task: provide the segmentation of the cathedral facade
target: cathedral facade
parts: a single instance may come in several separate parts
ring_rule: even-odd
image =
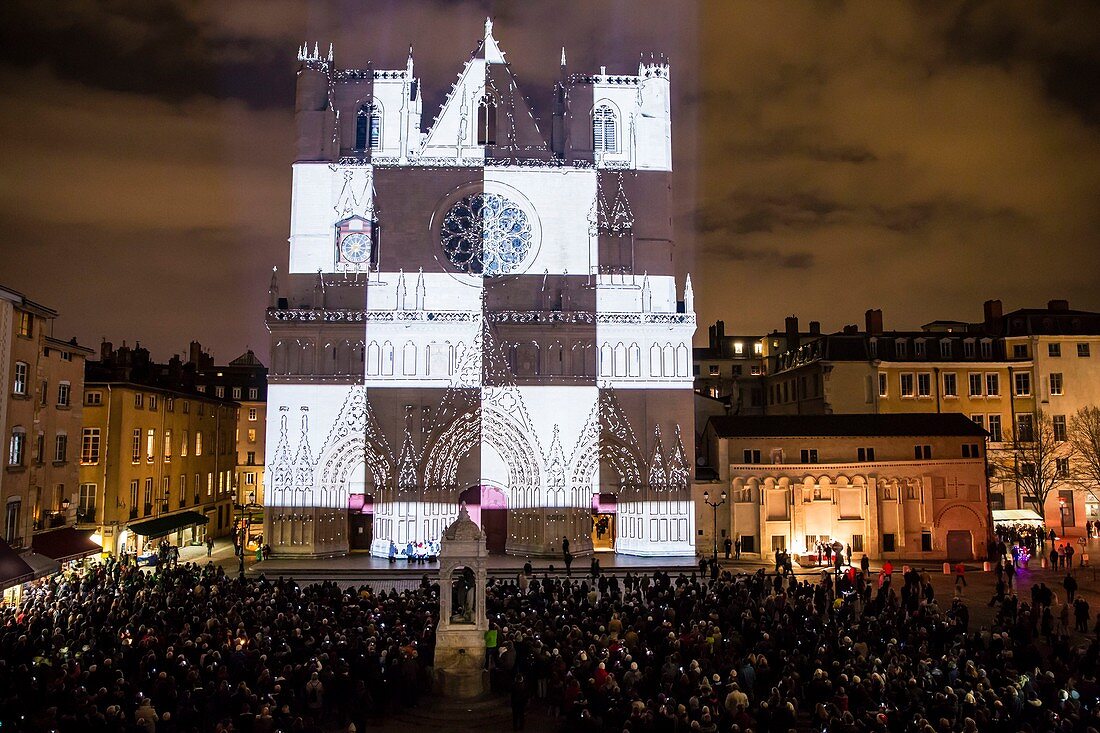
[[[544,135],[487,22],[484,35],[432,121],[423,125],[421,89],[411,53],[403,69],[341,69],[316,46],[299,49],[289,269],[273,276],[267,321],[270,337],[265,535],[277,556],[327,556],[363,549],[384,557],[392,548],[436,541],[464,503],[495,552],[535,556],[560,555],[563,537],[575,553],[599,548],[640,555],[693,555],[695,527],[689,489],[694,437],[690,348],[695,322],[690,278],[677,283],[670,211],[671,138],[669,66],[662,58],[642,60],[635,75],[568,73],[563,50]]]

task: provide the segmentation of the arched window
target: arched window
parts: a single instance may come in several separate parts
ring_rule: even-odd
[[[496,145],[497,111],[495,103],[490,95],[486,95],[480,100],[478,111],[478,122],[477,127],[478,145]]]
[[[378,150],[381,146],[381,110],[375,105],[371,104],[362,106],[359,110],[356,121],[356,138],[355,149],[360,150],[366,149],[368,145],[371,150]]]
[[[593,111],[593,151],[598,152],[616,152],[618,139],[617,132],[617,120],[614,110],[608,105],[601,105]]]

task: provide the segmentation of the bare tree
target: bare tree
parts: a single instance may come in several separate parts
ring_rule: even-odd
[[[1059,485],[1069,482],[1066,460],[1070,451],[1069,446],[1056,435],[1052,420],[1040,409],[1017,416],[1016,423],[1006,431],[1004,448],[990,454],[990,462],[1000,479],[1015,482],[1025,502],[1033,506],[1034,510],[1046,521],[1045,508],[1048,497]]]
[[[1068,439],[1072,453],[1074,475],[1079,482],[1087,487],[1094,496],[1100,489],[1100,407],[1089,405],[1078,410],[1070,419]]]

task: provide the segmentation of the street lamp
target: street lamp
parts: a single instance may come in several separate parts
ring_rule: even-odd
[[[243,580],[245,569],[245,555],[247,546],[248,528],[246,522],[246,510],[250,513],[255,504],[255,491],[249,491],[247,495],[247,504],[243,505],[238,504],[237,507],[240,512],[236,533],[237,539],[237,550],[239,562],[239,575]]]
[[[1064,538],[1065,536],[1065,519],[1066,499],[1063,497],[1059,497],[1060,520],[1061,524],[1061,537]]]
[[[712,559],[716,564],[718,559],[717,538],[717,508],[726,502],[727,494],[723,489],[719,502],[711,502],[709,496],[709,491],[704,491],[703,497],[706,504],[712,508],[713,528],[713,554]]]

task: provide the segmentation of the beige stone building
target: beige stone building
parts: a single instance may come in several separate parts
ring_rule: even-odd
[[[254,504],[263,506],[265,493],[265,478],[264,467],[267,401],[267,369],[251,349],[225,365],[201,366],[196,372],[196,390],[220,399],[231,399],[241,405],[235,432],[237,451],[234,486],[236,502],[243,505]]]
[[[239,405],[229,398],[147,384],[159,370],[142,368],[145,358],[132,360],[133,353],[148,355],[144,350],[123,347],[115,351],[105,344],[105,361],[90,364],[84,399],[84,419],[80,443],[80,490],[77,510],[78,526],[95,530],[106,552],[143,551],[150,542],[164,538],[175,544],[189,544],[228,534],[234,524],[232,491],[236,461],[235,434]],[[116,379],[114,375],[126,375],[131,381]]]
[[[709,555],[716,540],[720,550],[726,537],[740,540],[742,555],[770,559],[782,548],[798,556],[814,551],[819,542],[839,542],[852,548],[853,558],[921,560],[968,559],[984,556],[990,529],[984,429],[960,414],[890,414],[720,417],[711,418],[705,433],[717,477],[714,482],[694,484],[698,550]],[[727,499],[715,512],[703,502],[702,493],[707,490],[713,503],[724,490]]]
[[[72,507],[77,495],[79,442],[82,416],[81,397],[83,392],[85,359],[92,352],[74,341],[55,338],[53,332],[57,311],[29,299],[22,294],[5,288],[0,289],[0,417],[4,438],[3,469],[0,473],[0,503],[3,507],[3,540],[16,550],[31,548],[35,534],[72,524]]]

